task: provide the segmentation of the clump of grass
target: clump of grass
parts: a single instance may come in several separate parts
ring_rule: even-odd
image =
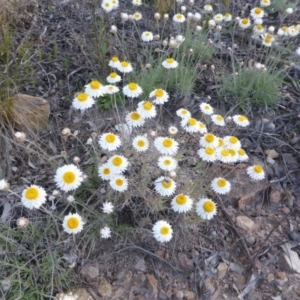
[[[280,87],[282,82],[282,78],[280,74],[274,74],[267,70],[261,71],[263,70],[242,68],[238,74],[227,75],[223,76],[223,80],[222,85],[218,91],[218,95],[221,102],[226,102],[230,108],[230,106],[241,108],[245,113],[255,106],[259,106],[264,108],[273,107],[278,103],[280,92]]]

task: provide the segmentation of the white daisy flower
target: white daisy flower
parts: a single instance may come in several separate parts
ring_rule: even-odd
[[[156,240],[161,243],[168,242],[172,239],[173,230],[172,230],[171,226],[168,222],[161,220],[155,223],[152,229],[153,235]]]
[[[4,179],[3,179],[1,180],[0,181],[0,191],[6,191],[9,187],[9,183]]]
[[[229,13],[225,13],[224,17],[224,21],[226,22],[230,22],[232,19],[232,15]]]
[[[217,151],[216,150],[218,160],[219,160],[224,163],[231,163],[232,161],[231,152],[227,149],[222,148],[218,148]]]
[[[183,108],[179,109],[176,111],[177,116],[181,117],[182,118],[187,118],[191,117],[191,113],[187,110]]]
[[[133,67],[132,67],[131,63],[130,63],[127,61],[123,61],[119,63],[116,68],[121,72],[124,73],[129,73],[133,71]]]
[[[191,210],[193,205],[193,200],[188,196],[183,194],[179,194],[172,199],[171,204],[172,209],[176,212],[183,213],[185,213]]]
[[[213,181],[211,183],[211,187],[213,190],[215,192],[219,194],[225,194],[229,193],[231,189],[231,185],[230,182],[225,179],[221,177],[220,177],[213,179]]]
[[[139,6],[142,5],[142,1],[140,0],[132,0],[132,4],[135,6]]]
[[[188,118],[183,118],[181,122],[181,126],[183,127],[186,132],[192,133],[199,132],[199,127],[198,122],[195,118],[191,118],[192,117]]]
[[[112,189],[119,192],[123,192],[127,190],[128,188],[128,181],[125,176],[121,175],[114,175],[110,180],[110,182],[109,182]]]
[[[251,15],[253,19],[262,19],[264,15],[264,11],[263,9],[259,7],[254,7],[256,8],[251,9],[250,15]]]
[[[202,134],[206,134],[207,132],[207,128],[205,124],[203,122],[199,121],[198,122],[199,132]]]
[[[202,113],[209,115],[213,114],[214,111],[211,105],[207,103],[203,102],[199,105],[201,112],[202,110]]]
[[[155,106],[149,101],[139,101],[137,111],[142,117],[143,118],[147,119],[148,118],[152,118],[156,116],[157,112]]]
[[[162,176],[155,180],[154,185],[155,185],[154,187],[155,191],[161,195],[162,196],[170,196],[175,193],[176,187],[176,183],[172,178]]]
[[[141,95],[143,92],[142,88],[137,84],[132,82],[127,85],[123,87],[123,91],[124,95],[128,97],[135,98]]]
[[[138,12],[135,12],[133,15],[133,19],[136,21],[138,21],[142,19],[142,14]]]
[[[119,0],[111,0],[113,8],[114,9],[118,8],[119,4]]]
[[[260,5],[260,6],[265,7],[270,6],[271,2],[270,0],[261,0]]]
[[[113,174],[114,174],[110,166],[106,163],[107,164],[103,164],[98,167],[98,171],[99,177],[103,180],[110,180]]]
[[[211,162],[213,162],[217,160],[217,157],[215,148],[211,147],[208,147],[204,148],[200,148],[197,153],[198,153],[199,157],[204,161]]]
[[[103,150],[114,151],[121,146],[121,141],[118,135],[112,134],[114,133],[108,132],[110,133],[105,133],[100,136],[99,140],[99,144]]]
[[[265,173],[263,167],[259,165],[253,165],[255,166],[251,166],[247,168],[247,173],[252,179],[257,180],[261,180],[265,178]]]
[[[112,170],[112,173],[117,174],[119,174],[125,171],[127,168],[129,164],[128,160],[126,157],[119,155],[114,155],[109,159],[107,163],[108,167]]]
[[[212,133],[208,133],[206,134],[200,138],[200,146],[203,147],[209,147],[217,148],[219,143],[219,138],[213,134]]]
[[[93,98],[86,93],[77,93],[75,96],[74,100],[73,98],[72,106],[76,109],[82,110],[83,111],[90,108],[94,105],[95,101]]]
[[[220,126],[224,126],[226,125],[225,122],[224,118],[220,115],[214,114],[215,115],[211,115],[211,119],[214,124]]]
[[[213,10],[213,8],[211,4],[208,4],[204,5],[204,11],[207,12],[212,12]]]
[[[144,42],[149,42],[153,40],[153,33],[148,31],[144,31],[146,32],[143,32],[141,36],[141,40]]]
[[[112,84],[117,83],[121,81],[121,76],[120,76],[115,72],[111,72],[107,78],[106,79],[108,83]]]
[[[112,3],[111,0],[103,0],[101,6],[104,10],[106,12],[111,12],[114,8]]]
[[[251,22],[249,18],[242,18],[241,20],[240,18],[238,25],[239,23],[240,28],[245,29],[250,27],[251,26]]]
[[[287,32],[288,36],[293,37],[297,36],[299,33],[299,27],[294,25],[293,26],[289,26]]]
[[[143,126],[145,122],[145,118],[142,117],[138,112],[134,111],[135,112],[131,112],[126,115],[125,119],[127,123],[130,127],[138,127]]]
[[[178,62],[172,58],[168,58],[162,62],[162,66],[167,69],[173,69],[178,67]]]
[[[119,92],[119,88],[114,85],[107,85],[104,87],[105,89],[106,94],[110,94],[111,95]]]
[[[238,125],[242,127],[245,127],[249,125],[250,124],[249,120],[246,116],[242,115],[236,115],[232,117],[234,122]]]
[[[133,139],[132,144],[135,150],[139,152],[143,152],[147,151],[149,147],[149,143],[148,139],[144,136],[138,135],[140,136],[137,136]]]
[[[96,98],[105,95],[106,92],[104,87],[100,82],[96,80],[92,80],[89,84],[85,85],[85,93],[86,93],[91,97]]]
[[[241,143],[238,139],[237,137],[233,136],[226,136],[223,138],[225,145],[225,147],[230,148],[235,150],[239,150],[241,147]]]
[[[201,198],[196,204],[196,213],[204,220],[209,220],[213,218],[217,213],[216,204],[211,199],[205,198]]]
[[[170,126],[168,129],[169,134],[174,135],[178,133],[178,131],[177,127],[173,126]]]
[[[261,34],[265,32],[263,31],[265,31],[263,26],[260,24],[258,24],[254,26],[253,30],[255,34]]]
[[[63,224],[64,231],[70,234],[75,234],[80,232],[83,228],[83,226],[85,223],[80,215],[76,213],[74,214],[69,213],[69,214],[64,217]]]
[[[31,209],[35,208],[37,209],[41,207],[46,201],[46,196],[47,196],[46,192],[43,188],[36,185],[31,185],[31,186],[24,190],[23,189],[21,200],[22,203],[26,208]]]
[[[113,212],[114,206],[112,203],[113,202],[104,202],[103,205],[103,213],[110,214]]]
[[[172,171],[176,169],[177,165],[178,165],[177,160],[170,156],[160,156],[158,160],[158,164],[159,168],[160,168],[165,171]]]
[[[219,23],[223,21],[224,18],[222,14],[217,14],[213,17],[214,19],[214,21]]]
[[[118,57],[114,56],[113,56],[109,62],[109,63],[108,65],[113,68],[117,68],[118,69],[120,65],[121,62],[120,61]]]
[[[264,38],[263,36],[262,44],[267,47],[271,47],[272,45],[273,39],[274,41],[273,35],[269,34],[267,34]]]
[[[168,93],[165,90],[161,89],[155,89],[155,90],[151,92],[149,96],[151,99],[154,98],[153,103],[158,105],[163,104],[168,101],[169,97]]]
[[[183,23],[185,20],[186,19],[184,15],[182,14],[178,14],[180,13],[176,14],[175,14],[173,18],[173,21],[179,23]]]
[[[101,239],[102,238],[106,239],[111,237],[111,231],[109,227],[106,226],[104,227],[100,230]]]
[[[63,191],[68,192],[77,189],[81,184],[83,180],[83,174],[79,168],[76,165],[72,164],[68,164],[70,165],[65,165],[57,169],[54,178],[57,187],[61,189]]]
[[[154,145],[158,151],[162,154],[169,155],[175,155],[177,152],[179,147],[178,142],[177,143],[174,139],[166,137],[157,137],[154,141]]]
[[[241,161],[247,161],[249,158],[244,149],[243,150],[242,148],[238,150],[239,160],[239,161],[243,162]]]
[[[230,153],[231,158],[231,162],[234,163],[238,162],[239,161],[239,157],[238,150],[236,150],[231,148],[229,149],[228,149]]]

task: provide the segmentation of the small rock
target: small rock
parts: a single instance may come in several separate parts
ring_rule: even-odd
[[[245,216],[239,216],[237,217],[236,218],[236,225],[241,228],[245,230],[250,233],[251,233],[257,230],[258,228],[257,224],[254,223],[249,217]]]
[[[159,298],[159,299],[163,300],[167,300],[168,298],[168,297],[165,291],[161,290],[158,296]]]
[[[151,290],[155,298],[156,296],[157,298],[158,292],[157,283],[157,279],[152,274],[148,274],[147,277],[149,287]]]
[[[146,265],[145,260],[143,258],[139,258],[134,266],[134,268],[138,271],[145,272],[147,268]]]
[[[48,121],[50,113],[50,105],[47,100],[39,97],[36,97],[24,94],[17,94],[11,98],[11,111],[12,121],[19,127],[24,131],[36,131],[44,129],[48,125]]]
[[[83,300],[93,300],[94,298],[89,294],[85,288],[80,288],[78,289],[73,292],[74,298],[75,299],[80,300],[78,299]]]
[[[179,253],[178,255],[178,259],[180,263],[183,268],[189,268],[193,266],[193,261],[187,257],[187,255],[183,253]]]
[[[275,277],[273,273],[269,273],[267,276],[268,283],[269,282],[270,282],[274,281]]]
[[[270,202],[275,203],[273,204],[278,204],[280,201],[282,197],[282,194],[277,190],[273,188],[272,187],[270,194]]]
[[[267,149],[269,150],[265,150],[265,154],[269,157],[273,159],[276,158],[280,157],[279,156],[279,154],[276,150],[272,149]]]
[[[256,242],[256,238],[253,236],[251,235],[246,237],[246,241],[247,245],[251,247],[254,246],[255,242]]]
[[[225,276],[228,270],[228,265],[226,263],[223,262],[219,263],[219,264],[217,268],[218,272],[218,276],[220,280],[221,279],[222,280]]]
[[[177,291],[176,296],[175,294],[175,299],[183,299],[184,295],[183,291]]]
[[[99,292],[101,296],[105,297],[109,297],[112,293],[112,287],[110,283],[104,278],[102,278],[104,277],[100,278],[100,281],[98,287],[98,292]]]
[[[289,257],[286,253],[282,253],[281,256],[281,261],[284,267],[291,271],[293,271],[297,273],[300,273],[300,260],[298,256],[297,252],[291,250]]]
[[[269,164],[274,165],[276,162],[274,159],[267,156],[266,160]]]
[[[189,291],[185,290],[187,291],[184,291],[184,296],[186,300],[194,300],[195,299],[195,295],[194,292]]]
[[[164,251],[162,250],[158,250],[154,252],[156,253],[155,254],[162,258],[164,258]]]
[[[262,120],[258,120],[255,125],[255,129],[263,132],[273,132],[275,129],[275,124],[268,119],[264,118]]]
[[[282,211],[286,214],[287,214],[291,211],[290,210],[288,207],[284,207],[283,209],[282,207]]]
[[[81,270],[80,273],[88,282],[95,281],[99,276],[99,270],[98,268],[91,265],[86,265],[88,266],[84,266]]]

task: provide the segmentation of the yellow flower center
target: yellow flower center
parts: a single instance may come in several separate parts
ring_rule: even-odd
[[[137,143],[139,147],[144,147],[145,145],[145,141],[143,140],[139,140]]]
[[[109,92],[110,91],[114,91],[115,87],[111,85],[109,86],[108,87]]]
[[[138,19],[142,16],[138,13],[135,13],[134,16],[137,20]]]
[[[254,172],[258,173],[262,173],[263,172],[263,168],[259,165],[255,165],[254,168]]]
[[[230,13],[226,13],[225,16],[226,18],[227,16],[227,18],[231,16],[231,14]]]
[[[118,178],[115,182],[117,186],[123,186],[124,184],[124,180],[119,178],[119,180]]]
[[[204,123],[200,122],[198,123],[200,128],[202,129],[206,127]]]
[[[189,118],[188,121],[189,125],[191,126],[195,126],[197,124],[197,120],[193,118]]]
[[[248,25],[249,21],[247,18],[243,18],[241,22],[243,23],[241,24]]]
[[[83,102],[85,102],[88,98],[88,94],[86,93],[79,93],[77,96],[78,101]]]
[[[256,26],[257,30],[262,30],[263,28],[263,26],[259,24]]]
[[[228,157],[230,155],[230,151],[226,149],[224,149],[221,151],[221,155],[225,157]]]
[[[112,78],[116,78],[118,74],[114,72],[112,72],[112,74],[111,72],[109,76]]]
[[[162,183],[163,187],[167,189],[171,187],[172,187],[172,180],[165,181],[165,179]]]
[[[175,62],[176,61],[172,58],[168,58],[167,60],[166,58],[166,62],[169,64],[171,64]]]
[[[222,188],[226,186],[227,183],[225,179],[221,178],[223,179],[219,179],[217,182],[217,185]]]
[[[260,8],[255,8],[254,12],[256,12],[254,13],[258,15],[261,14],[262,10],[261,8]]]
[[[95,80],[94,80],[90,83],[90,87],[93,89],[99,89],[101,87],[101,83],[99,81]]]
[[[76,229],[79,225],[79,219],[76,217],[70,217],[67,222],[67,224],[68,228],[72,229]]]
[[[244,156],[246,153],[244,149],[239,149],[238,151],[239,155]]]
[[[232,135],[229,139],[229,142],[232,144],[237,144],[239,140],[237,138],[233,136]]]
[[[187,203],[188,197],[185,195],[181,194],[177,196],[175,201],[177,201],[175,202],[179,205],[183,205]]]
[[[38,189],[34,187],[31,187],[27,189],[25,193],[25,197],[29,200],[36,200],[36,198],[37,198],[39,194]]]
[[[106,2],[105,5],[105,7],[109,8],[110,7],[110,3]]]
[[[141,117],[139,113],[135,112],[134,111],[131,115],[131,119],[136,121],[140,119],[140,117]]]
[[[151,37],[151,33],[149,32],[145,32],[145,36],[149,37],[150,35]]]
[[[169,227],[164,226],[164,228],[163,226],[160,230],[160,232],[162,235],[166,235],[169,234],[170,230]]]
[[[112,162],[114,166],[118,166],[122,165],[123,161],[123,159],[121,157],[117,156],[118,157],[114,157],[112,161]]]
[[[164,163],[166,166],[172,165],[171,164],[172,162],[170,161],[172,160],[166,159],[165,158]]]
[[[179,21],[180,20],[184,17],[180,14],[177,14],[176,17]]]
[[[222,20],[222,15],[218,14],[216,16],[215,14],[215,19],[218,20]]]
[[[71,171],[68,171],[64,173],[63,176],[63,181],[68,184],[69,184],[73,183],[76,179],[76,177],[75,173]]]
[[[164,90],[160,89],[156,89],[155,92],[155,96],[158,97],[162,97],[164,94]]]
[[[219,142],[218,147],[220,147],[224,146],[224,140],[221,138],[219,138]]]
[[[144,103],[143,106],[145,110],[151,110],[153,106],[151,102],[148,101]]]
[[[103,172],[105,175],[109,175],[110,173],[110,169],[108,168],[104,168]]]
[[[214,211],[215,210],[215,206],[214,202],[210,201],[206,201],[203,206],[203,208],[205,212],[209,212],[209,213]]]
[[[163,145],[163,146],[168,148],[172,146],[173,145],[173,141],[171,139],[167,138],[165,140],[164,138]]]
[[[229,149],[228,151],[230,152],[231,156],[235,156],[236,155],[236,151],[233,149]]]
[[[117,137],[113,134],[107,134],[106,139],[106,140],[108,143],[112,143],[115,142],[116,138]]]
[[[264,41],[266,41],[264,42],[268,44],[272,42],[272,38],[267,36]]]
[[[181,112],[182,115],[185,115],[189,112],[186,110],[182,109]]]
[[[129,62],[125,61],[122,61],[121,64],[122,67],[126,67],[125,68],[129,66]]]
[[[217,121],[223,121],[223,117],[219,115],[216,116]]]
[[[130,83],[128,86],[130,90],[134,91],[138,89],[138,85],[135,83]]]
[[[215,137],[213,134],[207,134],[205,137],[206,142],[211,143],[214,141]]]
[[[118,62],[119,61],[118,57],[115,56],[110,59],[114,62]]]
[[[213,7],[209,4],[207,4],[204,6],[208,9],[212,8]]]
[[[204,110],[210,110],[211,108],[211,106],[207,105],[205,105],[204,108]]]
[[[205,149],[205,153],[208,155],[212,155],[216,152],[215,151],[214,149],[210,147],[206,147]]]
[[[287,26],[283,26],[281,29],[285,32],[289,29],[288,28]]]

